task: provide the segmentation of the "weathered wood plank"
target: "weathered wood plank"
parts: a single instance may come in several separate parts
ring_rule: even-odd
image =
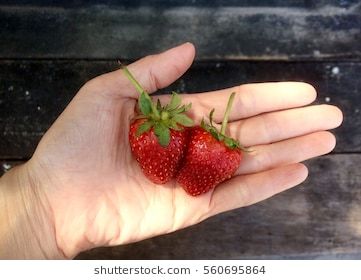
[[[308,180],[300,186],[258,204],[219,215],[200,224],[174,233],[123,246],[108,248],[99,248],[80,254],[77,259],[254,259],[361,259],[361,173],[358,165],[361,160],[361,154],[332,154],[306,162],[310,172]],[[0,161],[3,169],[21,163],[13,161]]]
[[[0,58],[87,58],[105,59],[114,58],[132,59],[140,57],[150,52],[156,52],[186,41],[194,42],[198,51],[198,59],[219,59],[223,58],[248,59],[286,59],[361,58],[361,6],[356,3],[349,8],[326,6],[313,9],[298,8],[212,7],[163,7],[142,6],[130,7],[94,6],[65,9],[58,7],[48,7],[38,8],[30,6],[15,7],[7,6],[0,7]],[[350,0],[344,3],[355,3]]]
[[[241,1],[237,0],[211,0],[213,1],[205,0],[70,0],[66,1],[60,0],[19,0],[15,1],[11,0],[0,0],[0,5],[28,5],[44,7],[45,6],[52,6],[69,8],[76,7],[85,7],[97,5],[134,7],[141,6],[168,7],[190,6],[203,7],[222,7],[226,6],[239,7],[313,7],[325,6],[348,7],[359,2],[357,0],[342,0],[344,1],[336,0],[245,0]]]
[[[17,0],[15,4],[13,0],[0,0],[0,5],[30,5],[44,7],[42,6],[70,7],[85,7],[97,5],[112,6],[123,6],[132,7],[143,6],[166,7],[191,6],[262,6],[274,6],[301,7],[305,5],[305,1],[301,0],[275,0],[267,1],[247,0],[243,1],[231,0],[215,0],[211,1],[203,0],[154,0],[92,0],[88,1],[76,0],[65,1],[61,0],[54,0],[50,1],[46,0]]]
[[[298,258],[302,259],[319,258],[323,259],[342,258],[361,259],[361,174],[358,164],[361,159],[360,153],[351,155],[331,155],[307,162],[310,172],[309,179],[301,186],[283,193],[256,205],[232,211],[218,216],[193,227],[174,233],[133,244],[111,248],[102,248],[89,251],[78,256],[79,259],[250,259],[254,258],[275,259],[287,259]]]
[[[116,61],[0,61],[0,159],[15,159],[30,158],[40,138],[65,107],[84,82],[97,75],[118,68]],[[338,141],[337,152],[361,152],[361,126],[360,107],[361,81],[358,76],[361,71],[361,63],[357,62],[246,62],[234,62],[207,62],[195,63],[189,72],[168,89],[183,92],[199,92],[223,88],[249,82],[284,80],[306,81],[314,84],[319,93],[318,102],[336,104],[343,109],[345,117],[343,126],[336,130]]]
[[[27,158],[32,153],[41,137],[50,125],[62,111],[64,109],[80,86],[84,83],[90,73],[86,73],[78,67],[72,67],[73,63],[62,63],[42,62],[40,61],[35,63],[21,62],[0,62],[0,123],[1,141],[0,148],[1,154],[0,158]]]

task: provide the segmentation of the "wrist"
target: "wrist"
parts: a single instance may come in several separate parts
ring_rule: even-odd
[[[14,168],[0,178],[0,258],[11,259],[65,259],[64,255],[57,246],[55,230],[51,207],[41,188],[41,184],[34,179],[29,172],[26,164]]]

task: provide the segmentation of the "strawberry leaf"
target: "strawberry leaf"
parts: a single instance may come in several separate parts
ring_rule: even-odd
[[[219,133],[218,133],[217,129],[213,127],[209,127],[209,129],[208,127],[209,131],[213,137],[219,141],[220,141]]]
[[[151,121],[147,121],[143,123],[138,127],[138,128],[136,132],[136,136],[138,137],[142,134],[148,131],[152,128],[153,124]]]
[[[175,122],[187,127],[193,126],[194,124],[193,120],[184,114],[177,114],[173,116],[172,120],[176,121]]]
[[[225,145],[231,149],[239,148],[240,146],[238,142],[238,141],[235,140],[231,138],[227,137],[225,137],[223,141],[224,141]]]
[[[156,107],[158,111],[161,111],[162,109],[161,103],[159,99],[157,99],[157,106]]]
[[[184,111],[187,111],[191,109],[192,103],[188,103],[190,104],[186,104],[184,107]]]
[[[142,114],[139,115],[135,116],[134,119],[145,119],[148,117]]]
[[[170,141],[170,131],[168,127],[164,124],[161,122],[157,122],[154,126],[154,132],[157,137],[159,144],[164,147],[168,146],[168,145]]]
[[[171,115],[174,115],[185,112],[186,110],[185,105],[183,105],[181,106],[169,111]]]
[[[210,124],[213,128],[213,116],[215,109],[213,108],[210,112],[209,116]]]
[[[143,91],[140,95],[139,102],[139,107],[144,116],[148,116],[152,111],[152,106],[151,101]]]
[[[177,108],[181,103],[181,99],[180,97],[177,93],[173,91],[171,96],[171,100],[169,105],[167,109],[168,110],[173,110]]]
[[[176,122],[173,120],[169,120],[168,127],[174,130],[179,131],[183,130],[183,128],[178,126]]]

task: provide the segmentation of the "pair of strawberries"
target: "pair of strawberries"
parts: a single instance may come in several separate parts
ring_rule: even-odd
[[[195,196],[205,193],[232,176],[239,166],[241,159],[241,146],[237,141],[225,135],[229,115],[235,94],[231,93],[220,132],[212,124],[213,109],[210,114],[210,124],[206,124],[203,120],[200,126],[193,126],[193,121],[185,113],[192,105],[181,105],[181,97],[173,91],[169,105],[162,106],[159,99],[155,105],[147,93],[136,80],[125,66],[123,66],[124,73],[140,93],[139,106],[141,113],[130,126],[129,139],[131,150],[146,177],[153,182],[159,184],[164,184],[175,178],[188,194]]]

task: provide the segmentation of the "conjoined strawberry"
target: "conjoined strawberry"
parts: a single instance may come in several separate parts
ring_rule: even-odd
[[[192,128],[187,152],[184,163],[177,177],[177,181],[185,190],[189,194],[193,196],[197,196],[210,190],[219,184],[232,176],[240,165],[242,155],[241,152],[242,148],[238,141],[225,135],[225,132],[235,93],[232,93],[229,99],[227,107],[220,132],[213,126],[212,119],[214,108],[210,113],[210,124],[206,124],[203,120],[201,126],[197,126]]]
[[[185,128],[193,125],[193,121],[184,113],[191,108],[191,104],[181,106],[181,97],[173,91],[169,105],[162,106],[158,98],[157,104],[154,104],[148,94],[136,80],[125,66],[122,66],[124,73],[133,84],[140,94],[139,101],[139,108],[142,114],[136,117],[130,126],[129,135],[130,148],[135,158],[138,162],[144,174],[148,179],[157,184],[164,184],[174,178],[180,166],[182,160],[185,154],[188,142],[188,130]]]

